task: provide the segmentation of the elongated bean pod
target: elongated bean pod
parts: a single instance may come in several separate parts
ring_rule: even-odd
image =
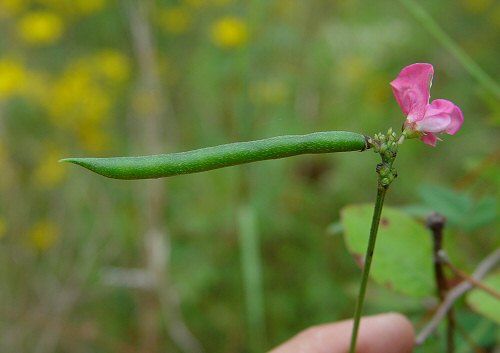
[[[60,161],[74,163],[106,177],[118,179],[142,179],[166,177],[184,174],[196,173],[230,166],[263,160],[276,159],[298,155],[353,151],[362,151],[368,148],[365,136],[357,133],[341,131],[329,131],[325,132],[318,132],[305,135],[294,135],[280,136],[259,140],[233,143],[199,149],[185,152],[137,157],[93,158],[67,158]]]

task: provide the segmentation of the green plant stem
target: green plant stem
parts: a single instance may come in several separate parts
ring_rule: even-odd
[[[355,309],[353,329],[351,337],[350,353],[355,353],[357,339],[363,307],[369,274],[374,252],[377,234],[386,193],[388,187],[382,186],[379,182],[371,227],[368,245],[367,248],[361,282],[358,296]]]
[[[427,11],[414,0],[399,0],[403,5],[411,14],[414,18],[418,20],[421,24],[441,45],[447,49],[478,82],[482,86],[497,98],[500,99],[500,85],[469,56],[437,23],[428,13]]]
[[[259,233],[257,227],[257,220],[256,213],[252,206],[247,204],[240,207],[238,215],[238,219],[240,242],[241,260],[243,279],[245,294],[246,314],[248,327],[248,343],[250,352],[262,352],[265,345],[264,303],[262,283],[262,270],[260,258],[260,254]]]

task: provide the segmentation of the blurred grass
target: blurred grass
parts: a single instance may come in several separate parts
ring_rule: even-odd
[[[0,271],[3,280],[0,295],[0,347],[2,351],[138,352],[148,347],[153,351],[180,351],[168,331],[169,319],[160,312],[159,290],[109,285],[102,273],[108,267],[139,269],[148,263],[144,233],[145,213],[141,191],[152,186],[150,181],[124,182],[102,179],[85,171],[58,164],[56,160],[69,156],[131,155],[144,149],[142,131],[149,113],[162,111],[156,104],[170,104],[157,123],[161,152],[177,151],[245,139],[324,130],[352,130],[370,135],[402,124],[403,119],[388,84],[404,65],[423,61],[435,64],[432,97],[450,99],[462,108],[466,121],[460,134],[445,137],[435,150],[412,140],[403,146],[397,163],[400,176],[386,200],[391,205],[415,204],[419,184],[459,185],[477,198],[493,195],[500,206],[500,172],[497,159],[485,165],[499,151],[500,104],[449,50],[422,28],[405,8],[387,0],[372,3],[353,0],[334,2],[314,0],[309,2],[209,0],[149,1],[148,17],[163,95],[159,103],[138,86],[140,71],[138,52],[132,47],[129,7],[137,3],[106,1],[0,0],[0,160],[3,169],[0,178]],[[307,156],[168,179],[165,208],[160,211],[170,238],[168,278],[175,285],[186,324],[208,352],[250,352],[236,209],[250,200],[258,219],[265,324],[268,349],[310,325],[351,317],[359,272],[339,236],[326,235],[327,226],[338,218],[338,209],[350,203],[374,201],[376,156],[369,152],[331,156]],[[426,1],[418,3],[472,60],[499,82],[500,5],[492,0]],[[459,229],[451,231],[449,243],[464,268],[470,270],[491,247],[498,246],[497,223],[467,233]],[[389,309],[386,296],[374,292],[367,306],[368,313]],[[414,303],[396,308],[417,319],[422,313]],[[144,342],[143,331],[153,331],[152,342]]]

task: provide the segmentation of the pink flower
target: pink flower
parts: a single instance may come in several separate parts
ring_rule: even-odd
[[[425,143],[432,146],[436,145],[437,140],[441,140],[434,134],[439,133],[447,133],[451,135],[455,134],[460,128],[464,119],[460,108],[450,101],[441,99],[434,100],[429,104],[430,94],[430,89],[434,71],[432,65],[427,63],[417,63],[405,67],[391,84],[395,97],[403,112],[406,116],[406,120],[403,127],[405,136],[410,137],[419,137]]]

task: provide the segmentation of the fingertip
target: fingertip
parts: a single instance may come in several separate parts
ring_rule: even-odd
[[[413,326],[413,325],[408,318],[400,313],[394,312],[388,312],[390,313],[381,314],[380,316],[384,317],[385,315],[385,320],[395,325],[399,326],[401,331],[403,331],[408,335],[412,337],[416,336],[415,335],[415,330]]]
[[[356,353],[408,353],[412,352],[414,345],[414,338],[415,334],[413,326],[409,320],[401,314],[392,312],[366,317],[361,320]],[[308,328],[280,346],[271,351],[270,353],[294,353],[298,352],[317,353],[343,353],[347,352],[349,348],[353,325],[352,319],[339,322],[319,325]]]
[[[389,353],[409,353],[413,351],[415,332],[413,326],[409,320],[402,314],[391,312],[368,317],[365,318],[361,321],[359,339],[359,352],[366,353],[376,353],[380,352]]]

